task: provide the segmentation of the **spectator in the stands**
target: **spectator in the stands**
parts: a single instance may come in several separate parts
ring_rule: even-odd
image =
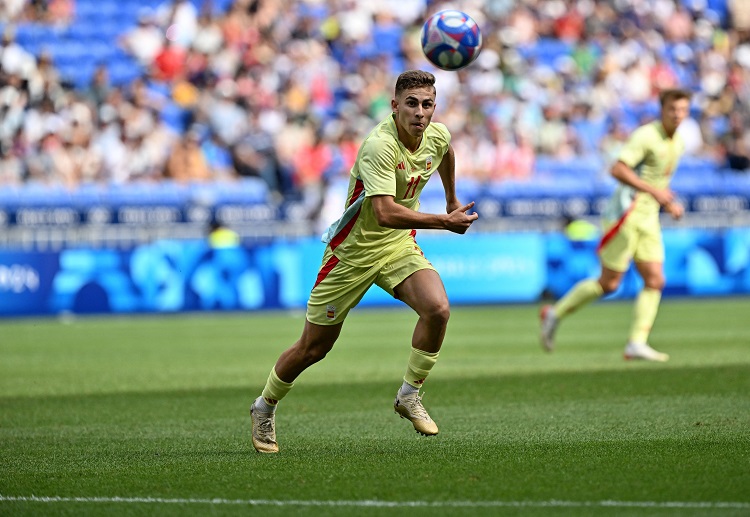
[[[389,106],[389,96],[384,94],[395,64],[399,69],[428,67],[416,37],[426,14],[452,5],[445,0],[415,1],[395,14],[368,0],[322,0],[301,8],[301,2],[242,0],[204,4],[184,0],[166,0],[152,11],[140,10],[139,24],[121,37],[122,46],[142,64],[146,78],[115,86],[90,88],[86,96],[97,112],[107,105],[117,112],[110,122],[93,127],[90,145],[102,158],[101,181],[160,176],[123,171],[123,156],[131,155],[136,138],[119,133],[120,118],[127,129],[148,112],[152,125],[140,138],[153,162],[164,164],[173,136],[153,114],[167,105],[172,110],[164,117],[182,134],[194,119],[207,128],[203,145],[226,172],[217,176],[252,175],[263,177],[278,200],[282,194],[300,196],[291,180],[298,172],[287,136],[306,133],[305,124],[330,136],[333,169],[323,184],[338,176],[370,126]],[[454,146],[474,150],[461,174],[483,181],[501,181],[510,176],[487,171],[488,156],[527,156],[519,170],[527,170],[536,152],[560,157],[592,153],[603,159],[619,145],[618,133],[651,116],[649,109],[658,90],[675,82],[693,89],[699,113],[693,113],[704,144],[696,146],[698,156],[710,157],[741,148],[736,128],[730,131],[729,115],[750,113],[750,1],[727,0],[728,19],[722,1],[698,2],[663,0],[656,2],[589,2],[558,0],[546,2],[474,2],[471,9],[481,21],[486,43],[478,61],[459,73],[440,73],[441,100],[436,116],[461,130],[454,133]],[[55,139],[45,136],[73,123],[69,114],[71,91],[46,53],[35,56],[14,43],[12,31],[7,28],[0,50],[0,92],[19,103],[1,113],[0,140],[6,147],[22,123],[23,151],[14,154],[24,165]],[[377,47],[370,39],[373,28],[389,33],[396,43]],[[48,12],[53,1],[35,0],[28,11]],[[536,147],[524,152],[521,135],[534,135]],[[508,130],[500,140],[486,128],[496,123]],[[611,135],[602,129],[608,120],[619,121]],[[181,53],[162,52],[166,40]],[[541,113],[554,102],[558,113]],[[341,120],[344,131],[329,129]],[[233,166],[227,166],[226,156],[233,157]],[[203,5],[200,18],[194,6]],[[88,147],[74,142],[73,149]]]
[[[213,131],[208,131],[208,135],[202,139],[201,148],[212,176],[217,181],[229,181],[236,180],[238,177],[235,171],[231,154],[227,148],[223,146],[216,135]]]
[[[4,144],[9,145],[19,127],[23,125],[25,114],[28,104],[28,94],[23,90],[21,77],[16,74],[6,74],[4,86],[0,86],[0,145]]]
[[[261,114],[257,112],[251,112],[247,132],[231,148],[233,164],[237,174],[241,177],[259,177],[264,180],[273,196],[277,199],[281,199],[283,194],[288,192],[291,186],[291,180],[283,175],[273,135],[262,127]]]
[[[539,153],[560,158],[570,158],[574,155],[575,149],[571,133],[566,124],[564,118],[566,116],[564,112],[565,108],[561,107],[556,101],[553,101],[543,108],[544,119],[536,134],[536,147]]]
[[[28,169],[28,180],[33,183],[40,185],[56,186],[61,184],[61,178],[57,175],[56,156],[62,146],[62,142],[56,132],[46,130],[39,140],[38,151],[28,157],[27,165]]]
[[[148,67],[160,53],[164,45],[164,33],[156,24],[154,12],[149,7],[142,7],[139,12],[137,25],[129,31],[122,35],[119,41],[121,47],[136,58],[141,65]]]
[[[166,35],[167,40],[175,43],[179,48],[186,49],[190,47],[196,34],[198,27],[198,13],[196,8],[190,0],[169,0],[157,7],[156,17],[159,24],[164,31]]]
[[[0,145],[0,188],[7,187],[19,187],[24,183],[25,177],[25,171],[24,162],[20,157],[15,154],[10,146]]]
[[[0,71],[9,74],[15,74],[23,78],[25,71],[33,61],[34,57],[16,42],[14,29],[6,27],[3,31],[0,41]]]
[[[47,17],[47,22],[58,26],[67,26],[74,20],[76,7],[75,0],[48,0]]]
[[[725,139],[725,148],[726,162],[729,167],[735,170],[746,170],[750,169],[750,130],[745,117],[739,113],[733,113],[730,119],[730,130]]]
[[[191,128],[173,147],[166,165],[165,177],[182,183],[195,182],[204,182],[212,179],[212,175],[209,167],[202,150],[201,145],[201,136],[199,130],[195,128]]]
[[[48,14],[49,0],[27,0],[25,9],[24,18],[30,21],[45,23],[48,18]]]
[[[312,132],[312,138],[301,145],[293,157],[293,183],[297,191],[301,193],[302,203],[305,208],[308,219],[316,219],[322,207],[324,192],[324,178],[330,174],[330,169],[333,164],[333,154],[329,141],[324,135],[322,130],[318,128]]]
[[[727,4],[730,14],[730,20],[733,26],[738,32],[738,36],[745,41],[750,37],[750,3],[745,0],[727,0]]]
[[[175,42],[168,39],[165,45],[155,57],[152,65],[155,78],[159,80],[169,82],[184,76],[186,72],[187,53],[186,49]]]
[[[629,136],[629,132],[621,121],[615,119],[610,121],[609,126],[599,144],[599,148],[606,166],[602,168],[603,170],[614,164],[618,157]]]
[[[112,87],[110,83],[108,69],[105,64],[100,64],[95,69],[85,95],[94,106],[99,106],[103,104],[110,94]]]
[[[210,12],[203,12],[198,19],[198,25],[196,31],[195,37],[192,42],[192,48],[201,54],[209,56],[218,53],[224,42],[224,36],[221,28],[216,19],[212,16]]]
[[[10,22],[14,22],[20,19],[23,13],[26,1],[27,0],[2,0],[0,3],[0,22],[5,23]]]

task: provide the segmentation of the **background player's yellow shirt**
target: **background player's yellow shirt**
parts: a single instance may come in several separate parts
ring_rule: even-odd
[[[642,180],[655,187],[661,189],[668,187],[679,160],[685,149],[684,139],[676,132],[671,139],[666,135],[661,121],[658,120],[642,126],[635,130],[621,151],[618,159],[634,170]],[[623,184],[619,184],[608,205],[604,215],[605,219],[612,221],[618,220],[626,211],[631,210],[629,217],[640,217],[657,219],[660,207],[657,201],[650,195]]]
[[[368,266],[388,256],[399,246],[413,240],[412,230],[384,228],[377,223],[370,199],[374,195],[392,195],[396,203],[416,211],[419,207],[419,196],[430,177],[437,169],[448,148],[451,136],[444,124],[433,122],[425,129],[419,148],[412,154],[399,140],[395,120],[391,114],[371,131],[360,147],[356,161],[351,171],[345,212],[341,218],[331,225],[323,237],[323,241],[328,243],[340,261],[357,266]]]

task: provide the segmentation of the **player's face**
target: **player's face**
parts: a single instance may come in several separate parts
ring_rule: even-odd
[[[662,114],[661,118],[665,131],[669,134],[673,133],[684,119],[688,116],[690,101],[687,99],[674,99],[666,102],[662,108]]]
[[[392,100],[392,109],[396,116],[396,120],[399,126],[409,134],[412,138],[420,138],[429,124],[434,113],[435,107],[435,93],[432,88],[426,87],[405,90],[399,96]]]

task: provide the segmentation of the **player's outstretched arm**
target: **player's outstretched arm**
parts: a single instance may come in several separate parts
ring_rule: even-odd
[[[387,228],[400,229],[444,229],[456,233],[463,234],[479,216],[475,213],[471,214],[466,213],[474,206],[474,201],[459,207],[447,214],[433,214],[417,212],[396,203],[392,196],[381,195],[370,198],[375,216],[379,225]]]

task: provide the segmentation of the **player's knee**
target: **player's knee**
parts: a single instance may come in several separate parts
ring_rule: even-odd
[[[423,317],[427,318],[429,322],[435,325],[446,325],[450,317],[450,306],[448,300],[445,299],[431,304],[424,313]]]
[[[663,275],[651,275],[643,281],[645,286],[650,289],[661,291],[665,288],[665,279]]]
[[[609,294],[615,291],[619,286],[620,282],[620,278],[609,278],[605,279],[601,279],[599,282],[602,288],[604,295]]]

